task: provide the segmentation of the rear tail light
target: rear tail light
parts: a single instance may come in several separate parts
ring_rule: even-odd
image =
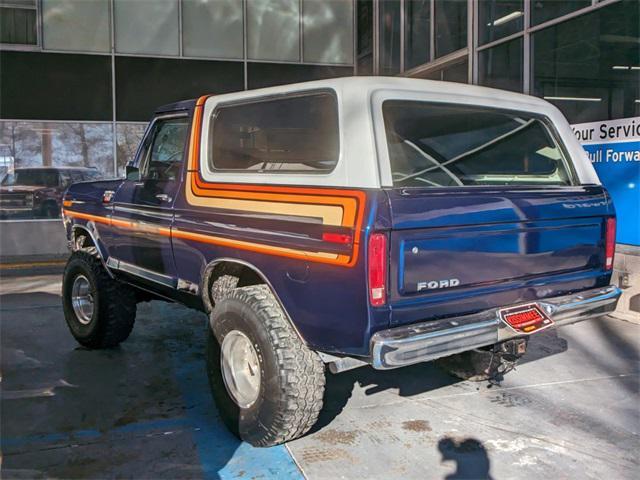
[[[605,243],[605,269],[610,271],[613,267],[614,257],[615,251],[616,229],[616,218],[609,218],[606,220]]]
[[[368,251],[368,280],[370,304],[373,306],[383,306],[386,302],[386,288],[387,266],[387,239],[385,234],[379,233],[374,233],[369,236]]]

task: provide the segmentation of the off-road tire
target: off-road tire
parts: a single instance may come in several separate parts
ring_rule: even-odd
[[[70,256],[63,274],[62,294],[64,315],[69,329],[76,340],[85,347],[93,349],[109,348],[117,345],[128,338],[134,325],[136,310],[136,298],[135,291],[130,287],[111,278],[102,264],[99,258],[86,251],[76,251]],[[74,311],[71,300],[71,293],[74,280],[79,275],[84,275],[89,281],[94,301],[93,314],[88,324],[84,325],[78,319]]]
[[[282,443],[302,436],[315,424],[322,406],[325,382],[324,365],[318,355],[307,347],[298,337],[268,286],[264,285],[254,285],[234,289],[216,305],[212,312],[206,351],[207,371],[213,396],[223,421],[231,431],[243,440],[255,446],[266,447]],[[236,329],[249,338],[258,355],[261,377],[258,399],[247,408],[240,408],[227,391],[221,368],[221,346],[225,335]]]
[[[211,295],[212,305],[214,305],[222,300],[231,292],[238,286],[239,281],[239,277],[231,275],[222,275],[214,281],[211,287]]]

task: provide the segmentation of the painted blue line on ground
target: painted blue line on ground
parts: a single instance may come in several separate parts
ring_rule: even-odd
[[[302,479],[303,477],[288,451],[283,445],[269,448],[256,448],[239,440],[227,430],[219,416],[211,396],[203,358],[198,356],[196,349],[186,349],[172,340],[167,340],[168,349],[171,353],[176,378],[184,399],[188,417],[194,428],[194,438],[198,451],[205,480],[219,479],[252,478]]]
[[[191,428],[191,422],[185,418],[175,418],[177,419],[156,420],[145,422],[139,422],[116,427],[107,431],[89,430],[79,430],[66,433],[54,433],[22,437],[6,438],[2,437],[0,440],[2,447],[20,447],[28,445],[41,444],[72,443],[81,439],[96,438],[112,434],[141,433],[147,433],[156,430],[166,430],[172,428],[188,427]]]

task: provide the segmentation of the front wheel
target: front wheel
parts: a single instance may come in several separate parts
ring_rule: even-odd
[[[94,349],[114,347],[126,339],[132,330],[136,313],[136,296],[132,289],[110,277],[99,258],[85,251],[76,251],[69,257],[63,276],[63,306],[66,322],[74,338],[83,346]]]
[[[223,420],[229,429],[243,440],[255,446],[267,447],[297,438],[307,432],[316,422],[321,409],[325,383],[323,363],[316,353],[307,348],[290,325],[276,299],[266,285],[255,285],[235,289],[217,303],[211,315],[211,326],[207,346],[207,371],[213,396]]]

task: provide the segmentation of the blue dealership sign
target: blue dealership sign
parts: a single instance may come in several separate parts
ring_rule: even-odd
[[[640,246],[640,117],[572,125],[574,132],[586,151],[601,181],[610,193],[614,201],[618,217],[617,228],[617,243]]]

